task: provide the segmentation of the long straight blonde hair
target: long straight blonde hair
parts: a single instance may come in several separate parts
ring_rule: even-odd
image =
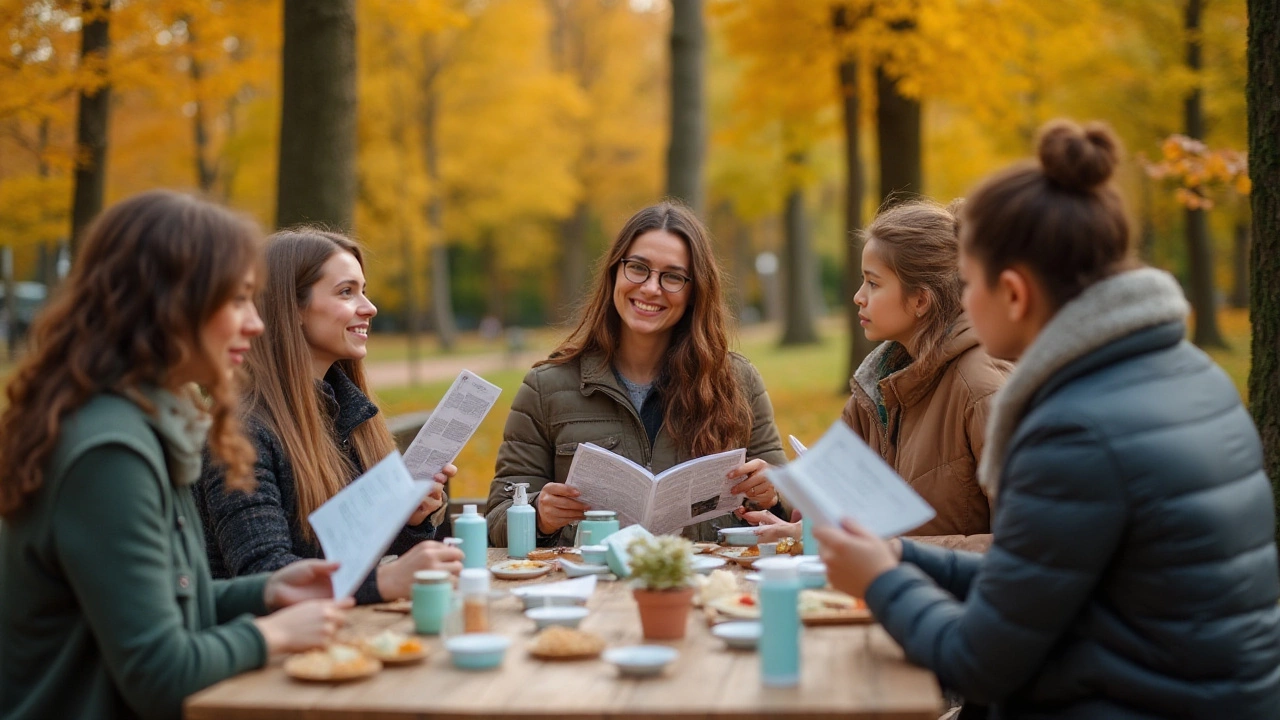
[[[326,261],[338,252],[348,252],[364,267],[362,250],[355,241],[338,233],[307,226],[287,229],[270,236],[266,249],[267,280],[260,310],[266,329],[262,338],[255,342],[245,361],[249,380],[246,405],[249,416],[266,426],[279,438],[293,471],[297,501],[297,524],[305,538],[314,542],[314,533],[307,519],[317,508],[344,488],[358,472],[338,444],[332,420],[323,410],[313,376],[312,353],[302,330],[302,314],[309,304],[315,284],[321,279]],[[367,470],[396,448],[394,439],[380,415],[354,428],[350,440],[363,467]],[[372,399],[360,360],[343,359],[335,364],[361,391]]]

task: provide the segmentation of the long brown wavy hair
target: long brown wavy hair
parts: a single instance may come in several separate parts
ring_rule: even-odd
[[[688,247],[691,262],[688,304],[684,313],[673,329],[671,339],[654,385],[665,402],[664,424],[682,452],[695,457],[748,444],[753,418],[748,400],[735,375],[729,355],[728,310],[723,297],[721,276],[706,228],[689,208],[674,202],[665,202],[640,210],[627,221],[598,266],[593,286],[580,310],[576,327],[545,362],[562,364],[589,353],[599,353],[612,366],[621,336],[621,318],[612,300],[620,263],[638,237],[652,231],[665,231],[682,239]]]
[[[213,362],[199,341],[200,328],[241,288],[246,274],[261,262],[261,232],[251,219],[195,197],[168,191],[152,191],[130,198],[106,210],[86,229],[78,256],[64,285],[36,320],[31,332],[31,347],[7,387],[8,406],[0,417],[0,516],[11,517],[21,511],[42,485],[65,418],[101,392],[126,396],[149,412],[155,411],[138,390],[142,385],[169,386],[172,371],[197,356]],[[253,447],[243,435],[235,411],[237,396],[234,378],[218,377],[206,389],[213,421],[208,440],[215,459],[227,465],[228,485],[239,488],[252,487]]]
[[[246,405],[249,416],[272,431],[280,440],[295,476],[297,503],[297,525],[308,540],[315,538],[307,517],[347,485],[358,473],[336,441],[332,418],[323,410],[313,375],[312,353],[302,330],[302,314],[310,302],[315,284],[322,278],[324,264],[338,252],[348,252],[364,267],[363,253],[359,244],[342,234],[315,227],[301,226],[274,233],[268,240],[266,251],[267,280],[260,309],[266,330],[246,357],[249,380]],[[350,440],[366,470],[395,449],[394,439],[380,415],[354,429]],[[360,360],[342,359],[335,364],[367,396],[372,398]]]

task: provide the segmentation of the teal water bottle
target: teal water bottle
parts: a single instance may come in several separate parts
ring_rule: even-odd
[[[414,573],[414,583],[412,587],[412,599],[411,612],[416,632],[423,634],[440,634],[443,623],[451,608],[453,591],[450,572],[442,570],[422,570]]]
[[[789,559],[778,558],[757,562],[761,575],[759,590],[762,632],[759,647],[762,684],[767,687],[794,687],[800,683],[800,632],[801,626],[798,605],[800,586],[795,563]]]
[[[454,534],[462,541],[461,548],[464,554],[463,568],[487,568],[487,523],[484,516],[478,515],[476,504],[466,504],[463,508],[463,513],[454,520]]]
[[[813,534],[813,525],[812,521],[806,518],[801,518],[802,538],[802,547],[804,555],[819,555],[819,546]]]
[[[529,504],[527,496],[528,483],[515,483],[514,488],[513,504],[507,509],[507,547],[509,557],[524,559],[534,549],[536,540],[535,530],[536,514],[533,508]]]

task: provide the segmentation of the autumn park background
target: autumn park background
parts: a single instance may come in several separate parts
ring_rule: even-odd
[[[739,347],[765,374],[782,432],[811,440],[840,414],[852,365],[869,349],[844,313],[861,270],[849,239],[883,203],[922,194],[947,203],[987,173],[1031,152],[1036,128],[1051,118],[1103,119],[1116,128],[1130,154],[1117,179],[1127,197],[1140,256],[1180,278],[1196,310],[1192,337],[1230,372],[1259,419],[1273,470],[1280,450],[1280,382],[1273,357],[1251,364],[1259,346],[1274,350],[1280,313],[1266,306],[1280,215],[1279,182],[1260,183],[1260,170],[1279,180],[1280,84],[1276,68],[1280,13],[1274,0],[106,0],[0,0],[0,222],[8,344],[0,378],[22,351],[20,332],[36,302],[23,296],[55,285],[74,255],[75,233],[103,205],[156,186],[198,190],[255,216],[267,229],[311,219],[349,230],[368,246],[370,294],[379,307],[369,363],[385,411],[393,416],[430,408],[459,367],[470,366],[512,391],[532,360],[555,344],[601,250],[631,212],[669,194],[694,205],[713,230],[740,326]],[[463,454],[455,496],[484,495],[511,395],[508,391]]]

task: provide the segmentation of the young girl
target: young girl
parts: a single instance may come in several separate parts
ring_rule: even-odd
[[[881,541],[853,523],[817,531],[829,574],[836,587],[862,597],[911,660],[934,670],[942,683],[972,701],[991,704],[995,717],[1090,717],[1276,718],[1280,716],[1280,597],[1271,485],[1262,469],[1259,437],[1230,380],[1208,357],[1185,341],[1187,306],[1174,278],[1131,261],[1126,215],[1119,195],[1108,181],[1119,158],[1118,142],[1105,126],[1056,122],[1041,132],[1038,163],[1015,166],[980,183],[963,210],[961,268],[966,309],[987,351],[1019,363],[994,403],[979,476],[996,500],[992,550],[982,557],[906,541]]]
[[[61,292],[39,318],[33,330],[33,347],[8,384],[8,406],[0,420],[0,514],[0,716],[11,718],[116,717],[179,718],[184,697],[238,673],[263,666],[269,653],[291,652],[326,643],[340,622],[340,605],[328,600],[333,564],[309,560],[273,573],[226,581],[211,580],[191,488],[200,471],[200,453],[206,439],[233,486],[251,485],[252,451],[235,421],[233,371],[262,327],[253,303],[261,238],[253,223],[207,202],[169,192],[149,192],[109,208],[85,233],[83,246]],[[206,406],[191,385],[200,384],[211,399]]]
[[[592,442],[658,472],[696,457],[745,446],[749,460],[729,474],[739,480],[732,489],[760,508],[779,508],[778,495],[762,473],[767,464],[784,460],[770,402],[759,375],[746,359],[728,351],[727,310],[721,292],[720,277],[707,232],[693,213],[679,204],[663,203],[639,211],[625,224],[608,252],[577,327],[552,355],[531,370],[515,396],[498,455],[487,511],[492,544],[506,545],[506,512],[512,501],[511,483],[528,481],[537,517],[538,542],[542,545],[572,544],[574,527],[589,508],[565,482],[578,443]],[[732,514],[685,528],[685,534],[696,539],[715,540],[715,528],[736,523]]]
[[[228,492],[221,468],[208,464],[197,492],[215,575],[235,576],[283,567],[301,557],[322,557],[322,550],[306,517],[353,480],[396,448],[394,440],[369,396],[362,365],[370,322],[378,310],[366,296],[361,247],[341,234],[308,228],[275,233],[269,240],[266,253],[267,277],[263,311],[267,334],[247,357],[249,375],[248,422],[257,452],[257,490],[251,493]],[[414,571],[426,569],[460,570],[461,552],[432,540],[447,510],[441,487],[457,470],[450,464],[435,479],[440,484],[415,511],[387,551],[398,558],[379,565],[356,591],[355,600],[362,604],[408,597]]]
[[[957,263],[958,251],[957,221],[952,211],[930,201],[915,201],[882,211],[866,230],[862,258],[864,281],[854,297],[867,339],[882,342],[862,363],[851,381],[852,393],[842,418],[937,511],[936,517],[910,534],[939,545],[983,551],[990,543],[990,500],[977,482],[976,472],[985,437],[985,425],[992,397],[1010,372],[1010,364],[992,358],[979,346],[977,336],[960,306],[961,286]],[[800,537],[798,525],[765,513],[741,513],[748,520],[761,523],[759,534],[766,542],[784,536]]]

